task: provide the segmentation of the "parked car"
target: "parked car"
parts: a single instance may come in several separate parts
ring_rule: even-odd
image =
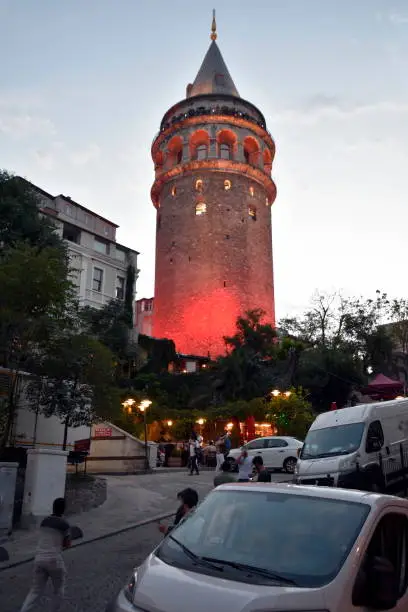
[[[295,482],[306,485],[337,486],[351,489],[355,488],[379,492],[396,493],[404,488],[408,461],[408,400],[394,400],[390,401],[359,405],[328,412],[318,415],[308,432],[295,469]]]
[[[303,443],[293,437],[279,436],[273,436],[254,439],[243,446],[247,451],[250,457],[261,455],[266,468],[272,470],[278,469],[283,470],[289,473],[294,473],[295,468],[297,461],[298,451],[302,448]],[[232,449],[229,453],[227,459],[231,464],[231,468],[236,471],[238,470],[236,460],[241,453],[241,448],[237,449]]]
[[[408,546],[408,500],[379,494],[324,487],[306,487],[287,484],[234,484],[221,485],[211,492],[199,506],[178,525],[134,572],[115,600],[107,607],[107,612],[180,612],[193,602],[195,612],[230,610],[236,612],[326,610],[333,612],[351,612],[357,610],[390,610],[397,612],[408,609],[408,565],[406,561]]]

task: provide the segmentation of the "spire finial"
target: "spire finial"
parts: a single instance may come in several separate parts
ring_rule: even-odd
[[[212,41],[215,41],[217,39],[217,35],[216,18],[216,13],[214,8],[213,10],[213,16],[211,30],[211,35],[210,37]]]

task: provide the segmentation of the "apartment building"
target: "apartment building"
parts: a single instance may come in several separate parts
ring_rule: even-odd
[[[36,192],[40,203],[40,209],[42,213],[53,218],[57,231],[67,243],[68,247],[72,270],[72,280],[77,288],[79,300],[82,306],[89,306],[100,308],[114,298],[123,300],[125,296],[129,266],[133,266],[135,272],[133,294],[136,295],[136,282],[138,274],[137,263],[138,252],[120,244],[116,240],[117,225],[76,202],[70,196],[61,195],[54,196],[29,182],[30,187]]]

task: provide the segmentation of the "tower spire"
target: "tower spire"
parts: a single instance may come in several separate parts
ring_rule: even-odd
[[[213,10],[213,16],[211,29],[211,33],[210,37],[212,41],[215,41],[217,38],[217,31],[216,20],[216,12],[214,8]]]

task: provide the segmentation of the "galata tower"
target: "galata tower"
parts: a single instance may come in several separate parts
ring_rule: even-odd
[[[174,339],[178,353],[215,357],[225,352],[224,336],[233,334],[237,317],[252,309],[260,308],[266,312],[265,320],[275,324],[271,220],[271,208],[276,196],[276,188],[271,176],[275,145],[266,125],[264,116],[253,104],[241,98],[218,47],[215,15],[211,30],[211,43],[193,83],[187,86],[186,97],[166,111],[152,146],[152,156],[155,168],[155,179],[151,192],[152,201],[157,211],[155,287],[153,323],[153,337]]]

